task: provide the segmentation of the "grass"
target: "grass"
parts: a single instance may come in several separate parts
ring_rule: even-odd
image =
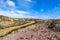
[[[22,27],[24,27],[31,24],[35,23],[35,21],[32,21],[30,22],[19,26],[11,27],[3,29],[0,30],[0,36],[2,36],[16,29],[18,29]]]

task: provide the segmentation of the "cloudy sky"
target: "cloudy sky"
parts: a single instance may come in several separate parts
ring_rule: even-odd
[[[60,19],[60,0],[0,0],[0,15],[2,15],[16,18],[33,18],[46,19]]]

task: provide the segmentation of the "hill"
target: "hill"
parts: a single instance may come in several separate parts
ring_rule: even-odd
[[[8,32],[10,33],[5,35],[5,36],[0,37],[0,40],[22,40],[20,39],[27,40],[60,40],[60,35],[59,37],[60,33],[60,19],[54,20],[55,19],[47,20],[38,19],[30,18],[31,19],[27,18],[12,18],[0,15],[0,30],[2,30],[8,28],[13,27],[13,28],[16,27],[21,26],[21,28],[19,28],[10,32]],[[31,21],[34,21],[34,23],[31,23]],[[9,30],[10,30],[10,29],[9,28]],[[4,31],[5,31],[6,30],[4,30]],[[2,33],[3,33],[3,32],[2,31]],[[18,37],[18,35],[19,35],[19,36]],[[15,39],[15,37],[16,37],[16,38]],[[12,29],[12,28],[11,28],[11,29]]]

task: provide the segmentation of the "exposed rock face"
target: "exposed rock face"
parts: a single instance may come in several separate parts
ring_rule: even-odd
[[[47,27],[55,31],[59,31],[60,33],[60,20],[55,20]]]

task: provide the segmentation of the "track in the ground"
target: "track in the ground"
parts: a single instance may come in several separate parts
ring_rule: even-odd
[[[6,35],[14,30],[21,28],[25,28],[23,27],[36,23],[35,21],[31,21],[27,23],[19,26],[17,26],[6,28],[0,30],[0,37],[1,37],[5,35]]]

